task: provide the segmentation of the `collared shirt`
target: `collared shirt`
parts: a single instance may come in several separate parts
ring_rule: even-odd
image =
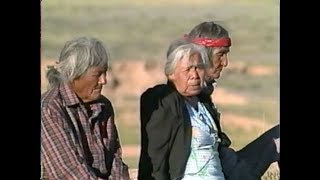
[[[75,179],[79,180],[100,179],[125,180],[129,179],[128,169],[127,165],[123,163],[122,158],[121,148],[118,137],[117,129],[114,122],[114,112],[111,102],[103,96],[94,102],[87,104],[82,103],[74,92],[70,88],[67,84],[62,84],[50,90],[43,95],[41,99],[41,164],[42,170],[41,175],[43,179]]]
[[[184,180],[190,180],[188,179],[197,180],[203,180],[207,179],[214,180],[225,180],[224,175],[222,171],[221,163],[219,158],[218,147],[220,140],[218,136],[218,131],[213,119],[202,103],[198,102],[197,107],[198,111],[193,107],[187,103],[186,104],[190,118],[192,127],[191,152],[187,162],[185,173]]]

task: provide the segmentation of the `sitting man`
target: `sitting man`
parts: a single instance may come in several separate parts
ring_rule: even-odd
[[[59,180],[72,179],[76,180],[83,179],[89,180],[94,179],[100,179],[129,180],[128,166],[122,160],[121,148],[117,130],[114,120],[114,111],[111,102],[104,96],[101,93],[103,87],[107,82],[108,61],[109,61],[107,50],[100,41],[94,38],[86,37],[80,37],[67,42],[63,48],[60,55],[59,61],[56,66],[50,67],[47,73],[50,89],[43,94],[41,98],[41,161],[42,179],[52,179]]]

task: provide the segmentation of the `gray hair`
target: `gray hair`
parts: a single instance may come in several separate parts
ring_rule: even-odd
[[[188,42],[195,38],[222,38],[229,37],[229,32],[225,28],[218,24],[212,21],[208,21],[210,22],[203,22],[195,26],[187,35]],[[211,62],[211,56],[212,52],[215,47],[206,47],[207,52]]]
[[[191,38],[199,38],[203,37],[208,38],[216,38],[229,37],[229,33],[228,32],[225,28],[218,24],[212,21],[208,22],[203,22],[197,25],[188,33],[188,37]]]
[[[53,87],[62,82],[71,82],[75,79],[86,73],[89,68],[96,66],[104,68],[108,68],[108,64],[109,54],[107,50],[102,43],[102,42],[95,38],[87,37],[80,37],[66,42],[60,54],[59,61],[56,66],[48,66],[47,77],[49,83],[49,87]]]
[[[201,57],[203,64],[207,67],[209,62],[208,55],[206,51],[205,47],[192,43],[189,42],[184,39],[178,39],[174,41],[173,41],[170,45],[167,52],[167,60],[165,64],[164,71],[165,75],[167,76],[171,74],[172,74],[176,67],[177,63],[185,57],[191,57],[189,56],[195,53],[199,53]]]

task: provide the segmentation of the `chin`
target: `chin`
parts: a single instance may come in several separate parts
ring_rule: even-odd
[[[93,97],[94,100],[100,99],[99,98],[101,94],[99,94],[94,96]]]
[[[202,89],[198,89],[200,90],[192,91],[190,94],[190,96],[195,96],[201,93]]]
[[[220,78],[220,74],[221,73],[217,74],[211,77],[214,79],[216,79]]]
[[[99,98],[101,94],[93,94],[95,95],[91,95],[90,99],[91,101],[95,101],[95,100],[99,99]]]

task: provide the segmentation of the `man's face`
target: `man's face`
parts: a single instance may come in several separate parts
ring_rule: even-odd
[[[214,48],[212,52],[211,62],[210,62],[206,72],[207,77],[207,82],[209,82],[220,77],[220,74],[223,68],[226,67],[227,67],[228,63],[227,53],[229,52],[229,47],[216,47],[218,48]]]
[[[194,53],[189,56],[191,57],[186,57],[186,56],[178,62],[174,71],[170,76],[169,74],[169,79],[175,86],[177,90],[181,95],[186,96],[192,96],[197,95],[200,93],[204,83],[205,70],[205,66],[202,62],[202,61],[201,57],[199,53]]]
[[[96,67],[92,67],[87,70],[87,72],[72,82],[71,85],[72,88],[75,92],[84,102],[88,102],[96,100],[100,96],[103,85],[107,84],[107,78],[106,80],[107,72],[107,68]]]

